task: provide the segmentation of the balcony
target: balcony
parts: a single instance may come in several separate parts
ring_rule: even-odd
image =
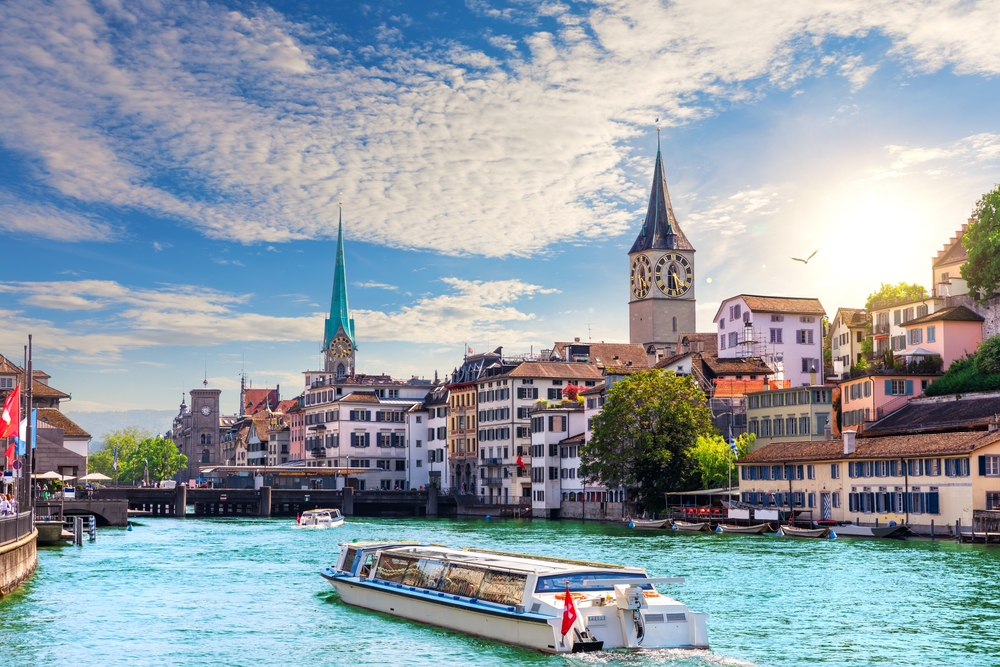
[[[890,334],[890,326],[888,322],[884,323],[877,323],[873,325],[872,330],[874,336],[884,336]]]
[[[503,478],[499,477],[489,477],[480,480],[481,486],[492,487],[503,487]]]
[[[482,460],[482,465],[490,466],[503,465],[503,462],[501,458],[486,458]]]

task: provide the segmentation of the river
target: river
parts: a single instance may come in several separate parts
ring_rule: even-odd
[[[661,665],[673,667],[724,665],[1000,665],[1000,549],[941,541],[786,540],[774,536],[639,533],[617,525],[563,521],[350,519],[341,529],[322,531],[295,530],[288,519],[163,519],[142,519],[133,531],[101,529],[96,544],[40,549],[38,571],[25,587],[0,601],[0,665],[350,665],[489,666],[512,665]],[[653,576],[686,576],[687,584],[669,587],[669,593],[695,610],[709,613],[710,651],[609,652],[565,657],[548,656],[344,606],[317,572],[333,562],[339,541],[407,539],[645,566]]]

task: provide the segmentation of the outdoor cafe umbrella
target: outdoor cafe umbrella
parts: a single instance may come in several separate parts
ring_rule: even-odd
[[[43,480],[47,480],[62,479],[62,476],[52,470],[47,472],[33,475],[33,478]]]
[[[112,478],[101,473],[97,472],[93,472],[79,478],[80,481],[107,481],[112,479]]]

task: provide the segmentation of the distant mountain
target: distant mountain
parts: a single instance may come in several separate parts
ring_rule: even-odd
[[[163,434],[171,428],[173,417],[177,414],[177,410],[165,410],[140,409],[123,411],[65,411],[66,415],[93,436],[89,447],[91,451],[98,449],[103,445],[103,438],[105,434],[131,426],[151,431],[155,434]]]

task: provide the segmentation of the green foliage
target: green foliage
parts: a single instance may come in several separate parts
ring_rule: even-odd
[[[861,347],[861,351],[864,358],[870,361],[873,356],[873,339],[870,337],[866,337],[862,342]]]
[[[975,355],[975,365],[978,372],[983,375],[989,375],[1000,374],[1000,336],[995,336],[982,342],[978,348]]]
[[[893,301],[897,300],[905,302],[910,301],[916,301],[927,297],[926,289],[921,285],[902,282],[895,285],[881,283],[880,288],[868,296],[865,307],[868,311],[872,309],[876,301]]]
[[[581,476],[601,481],[608,488],[628,487],[638,490],[639,504],[645,509],[656,510],[664,507],[664,492],[688,490],[697,482],[694,461],[689,455],[698,437],[714,433],[706,397],[692,377],[676,375],[673,371],[651,370],[633,374],[613,385],[601,412],[594,418],[592,440],[581,452]]]
[[[150,481],[160,481],[170,478],[187,465],[187,457],[179,452],[172,441],[136,427],[129,427],[105,435],[104,444],[100,449],[90,455],[88,468],[89,472],[99,472],[125,483],[137,483],[142,479],[147,466]],[[118,469],[117,474],[113,466],[115,447],[118,448]]]
[[[982,373],[980,367],[988,370],[997,368],[1000,363],[1000,336],[988,339],[981,344],[976,354],[952,362],[947,372],[929,385],[925,393],[929,396],[934,396],[1000,390],[1000,371],[992,373]],[[983,361],[979,361],[982,354]]]
[[[1000,186],[996,186],[993,190],[983,195],[973,210],[974,221],[970,223],[962,239],[962,243],[968,253],[968,260],[961,268],[961,275],[966,282],[970,293],[982,302],[994,294],[1000,279]]]
[[[868,370],[869,366],[867,359],[863,354],[862,356],[858,361],[851,369],[852,371],[861,372]]]
[[[704,489],[728,486],[731,470],[735,472],[734,461],[748,453],[756,437],[754,433],[745,433],[736,438],[737,451],[735,454],[727,441],[721,435],[715,434],[701,435],[697,437],[695,446],[691,449],[689,455],[693,459],[696,468],[701,477],[701,484]]]

